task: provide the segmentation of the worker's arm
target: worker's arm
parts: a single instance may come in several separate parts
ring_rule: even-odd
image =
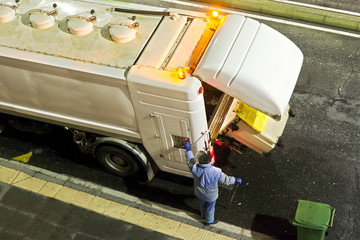
[[[232,188],[236,181],[235,177],[231,176],[227,176],[225,173],[221,173],[221,176],[219,180],[219,186],[227,188]]]
[[[191,150],[190,143],[187,141],[184,146],[185,146],[186,151],[185,156],[186,154],[186,159],[188,166],[190,169],[190,171],[195,164],[194,156]]]

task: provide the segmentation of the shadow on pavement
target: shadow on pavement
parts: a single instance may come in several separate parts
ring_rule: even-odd
[[[291,224],[289,220],[277,217],[270,216],[266,215],[257,214],[254,219],[251,229],[251,231],[253,231],[259,233],[281,240],[296,240],[297,236],[297,228],[292,225]]]
[[[172,210],[177,209],[184,211],[193,213],[198,215],[198,204],[195,206],[189,205],[189,201],[196,198],[193,192],[193,181],[192,179],[163,172],[159,172],[153,180],[149,182],[144,182],[136,181],[136,179],[126,178],[123,179],[125,184],[127,188],[127,194],[137,197],[143,201],[149,201],[163,205],[163,207],[167,206],[171,206]]]

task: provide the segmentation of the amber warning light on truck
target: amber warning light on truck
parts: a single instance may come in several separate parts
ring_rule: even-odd
[[[219,15],[218,11],[214,10],[213,12],[212,10],[212,17],[214,18],[218,18],[219,16]]]
[[[184,68],[178,68],[177,71],[177,75],[179,79],[183,79],[187,76],[186,75]]]

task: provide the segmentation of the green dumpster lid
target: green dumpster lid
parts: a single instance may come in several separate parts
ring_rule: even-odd
[[[303,200],[298,200],[297,208],[292,224],[296,226],[306,227],[321,230],[325,230],[329,227],[329,223],[331,218],[333,208],[329,205],[320,203]]]

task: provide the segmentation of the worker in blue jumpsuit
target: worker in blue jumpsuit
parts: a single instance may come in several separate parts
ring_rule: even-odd
[[[200,208],[201,216],[205,221],[205,225],[215,224],[219,221],[215,218],[215,208],[216,200],[218,197],[218,186],[230,187],[236,183],[241,184],[241,178],[236,178],[231,176],[227,176],[221,169],[214,166],[210,163],[211,157],[209,153],[205,151],[201,150],[196,154],[197,164],[191,150],[190,143],[186,141],[185,145],[186,153],[186,157],[187,163],[192,173],[194,181],[194,189],[195,195],[199,198],[200,202]]]

